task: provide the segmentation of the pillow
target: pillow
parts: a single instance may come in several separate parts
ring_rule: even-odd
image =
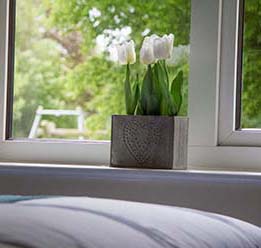
[[[261,229],[253,225],[233,218],[191,209],[134,202],[83,197],[60,197],[58,198],[51,198],[22,201],[10,204],[0,204],[0,242],[20,247],[49,248],[56,247],[77,248],[75,247],[114,248],[158,248],[167,247],[191,248],[195,247],[202,248],[221,248],[225,247],[232,248],[261,248]]]

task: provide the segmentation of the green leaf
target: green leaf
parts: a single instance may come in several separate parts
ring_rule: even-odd
[[[145,115],[143,110],[141,106],[141,102],[139,101],[138,101],[135,112],[136,115]]]
[[[166,81],[168,90],[169,88],[169,74],[166,64],[165,60],[163,60],[162,63],[162,67],[165,73]]]
[[[163,65],[159,62],[157,62],[154,67],[156,77],[157,77],[159,88],[160,94],[161,92],[160,105],[160,114],[163,115],[173,115],[174,113],[174,106],[171,97],[168,87],[168,80],[166,72]]]
[[[152,86],[152,78],[149,73],[150,65],[149,65],[145,75],[143,81],[141,92],[140,107],[143,113],[146,114],[147,114],[147,107],[149,104],[150,98],[150,94]]]
[[[137,73],[136,80],[133,85],[132,90],[133,94],[132,92],[132,100],[131,105],[132,105],[131,107],[134,114],[136,113],[136,111],[138,103],[140,96],[139,80],[139,77]]]
[[[150,64],[149,66],[148,64],[148,68],[147,70],[144,78],[142,87],[141,92],[141,97],[140,106],[144,115],[159,115],[160,113],[159,103],[160,104],[158,97],[158,92],[157,88],[155,84],[155,79],[153,76],[153,71]]]
[[[171,86],[171,92],[173,104],[175,105],[176,111],[175,115],[177,115],[179,113],[182,103],[183,97],[182,99],[182,95],[183,77],[183,70],[179,71],[177,75],[174,79]]]

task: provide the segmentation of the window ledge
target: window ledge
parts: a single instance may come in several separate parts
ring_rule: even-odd
[[[9,163],[0,163],[0,179],[3,175],[26,176],[39,176],[49,178],[62,177],[81,178],[119,180],[128,180],[132,181],[147,180],[174,180],[178,178],[182,178],[188,180],[200,178],[202,179],[211,177],[211,180],[220,178],[229,180],[232,182],[234,178],[238,182],[238,180],[256,179],[261,180],[261,172],[235,171],[193,169],[183,170],[165,170],[149,169],[127,168],[115,168],[107,166],[100,166],[90,165],[86,166],[82,165],[71,165],[49,164],[20,163]]]

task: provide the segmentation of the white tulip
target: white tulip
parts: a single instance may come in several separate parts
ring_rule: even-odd
[[[136,61],[135,45],[133,40],[132,40],[128,42],[124,42],[123,44],[119,45],[116,46],[118,55],[118,59],[119,63],[123,65],[130,64],[134,64]]]
[[[174,44],[174,38],[175,38],[173,34],[168,34],[170,35],[165,35],[166,37],[169,50],[169,54],[168,58],[170,58],[172,56]]]
[[[158,35],[152,34],[154,35],[149,36],[144,39],[140,53],[140,59],[143,64],[150,64],[154,63],[158,60],[168,59],[171,57],[173,50],[174,36],[173,34],[165,35],[162,37],[156,36]]]
[[[141,63],[148,65],[149,64],[155,63],[156,61],[154,54],[153,47],[153,43],[154,37],[152,36],[148,36],[150,37],[145,37],[145,39],[144,39],[140,53],[140,59]]]
[[[188,63],[189,59],[190,50],[190,46],[188,45],[179,45],[178,47],[174,47],[173,49],[171,58],[167,59],[166,61],[169,66],[181,66]]]
[[[171,57],[173,48],[174,39],[174,35],[172,34],[168,35],[164,35],[163,37],[156,37],[153,41],[153,49],[155,58],[160,60],[165,59],[167,59]]]

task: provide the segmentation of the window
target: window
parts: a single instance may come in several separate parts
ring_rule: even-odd
[[[176,45],[189,45],[190,54],[189,70],[188,98],[188,114],[190,119],[189,142],[189,168],[194,169],[241,170],[260,171],[261,151],[261,134],[259,122],[259,97],[253,97],[254,93],[258,95],[260,85],[257,80],[259,71],[254,68],[259,66],[259,32],[252,30],[258,29],[259,1],[244,0],[195,0],[187,1],[175,0],[155,1],[131,1],[134,8],[125,8],[129,2],[123,1],[124,9],[115,16],[111,1],[104,16],[101,7],[110,1],[85,1],[92,5],[86,9],[83,1],[24,1],[3,0],[0,3],[0,33],[4,34],[0,41],[0,147],[0,161],[81,164],[90,164],[97,165],[108,164],[110,151],[108,116],[116,112],[110,105],[112,96],[109,92],[111,84],[105,84],[105,92],[91,95],[97,98],[92,105],[95,111],[89,105],[88,94],[83,96],[83,107],[76,101],[78,96],[71,93],[78,90],[80,95],[85,91],[75,85],[76,81],[88,90],[93,78],[101,76],[103,82],[103,73],[90,76],[89,71],[84,66],[74,72],[73,58],[68,59],[71,64],[65,72],[63,67],[68,55],[60,43],[42,35],[46,30],[57,31],[63,42],[74,32],[78,33],[80,28],[90,28],[80,36],[80,50],[84,58],[82,63],[86,64],[86,58],[91,55],[83,44],[88,43],[92,48],[96,44],[98,35],[103,35],[104,28],[97,32],[103,24],[100,17],[114,16],[103,23],[107,24],[113,23],[118,31],[127,26],[122,21],[127,12],[127,25],[138,19],[137,31],[132,28],[130,35],[135,34],[142,38],[141,32],[154,32],[147,21],[155,22],[155,32],[162,28],[164,32],[176,32]],[[36,50],[43,56],[48,55],[49,60],[43,60],[48,66],[48,61],[55,59],[50,71],[58,69],[58,73],[44,75],[49,79],[47,84],[35,73],[39,67],[29,61],[25,54],[19,52],[19,24],[22,31],[21,23],[19,21],[15,34],[13,25],[22,15],[23,10],[29,19],[27,26],[38,27],[25,38],[38,39],[39,46],[47,46],[46,53],[42,54],[42,49]],[[58,137],[41,136],[45,139],[28,139],[34,114],[38,107],[42,120],[54,123],[57,128],[75,128],[82,110],[87,116],[83,127],[92,132],[82,139],[74,140]],[[26,89],[21,83],[26,78],[21,67],[30,62],[30,71],[34,72],[31,76],[42,87],[53,87],[47,106],[43,103],[46,96],[36,97],[43,102],[35,102],[29,114],[23,122],[18,110],[28,106],[22,100],[20,88]],[[100,55],[95,60],[109,65],[105,71],[105,75],[113,70],[113,74],[119,80],[122,69],[107,59],[100,60]],[[76,115],[63,117],[47,115],[49,110],[73,110]],[[17,4],[29,4],[33,7],[36,2],[40,5],[37,11],[31,12],[32,8],[25,9],[21,8],[17,9]],[[96,116],[102,119],[96,127],[90,127],[88,121]],[[40,88],[32,89],[31,85],[27,85],[27,90],[22,94],[30,94],[34,100],[34,90],[41,92]],[[109,111],[95,109],[101,101],[109,107]],[[152,13],[156,14],[145,22],[139,20]],[[156,12],[144,11],[146,3],[151,9],[157,8]],[[162,12],[170,14],[159,15],[159,10],[163,5],[166,9]],[[62,98],[58,97],[57,91],[65,92]],[[101,56],[108,56],[108,50],[104,49]],[[84,15],[88,25],[80,21]],[[140,15],[135,8],[136,3],[140,8]],[[32,57],[40,64],[38,55]],[[94,89],[98,89],[100,85],[96,81]],[[54,82],[60,77],[66,81]],[[79,8],[73,9],[74,4],[79,4]],[[30,53],[35,46],[29,46]],[[50,46],[54,52],[49,54]],[[16,18],[12,13],[17,10]],[[175,24],[182,31],[177,31]],[[17,50],[12,54],[14,46]],[[182,112],[186,114],[186,106]],[[191,15],[191,25],[188,24]],[[84,79],[78,78],[81,74]],[[30,18],[35,21],[30,23]],[[95,65],[90,63],[90,68]],[[128,17],[133,14],[133,18]]]
[[[189,162],[194,166],[199,166],[203,169],[238,170],[260,171],[261,151],[261,138],[259,129],[250,130],[242,128],[239,124],[240,116],[241,85],[242,71],[243,66],[242,61],[243,20],[244,12],[244,1],[240,0],[225,0],[221,1],[215,1],[215,6],[208,6],[208,14],[202,17],[192,13],[191,58],[190,89],[189,103],[190,107],[190,149]],[[199,23],[202,25],[205,21],[201,32],[193,34],[193,30],[199,29]],[[204,1],[200,1],[198,8],[204,8],[208,4]],[[193,27],[193,16],[196,21]],[[250,98],[247,102],[251,102]],[[208,16],[212,14],[211,18]]]
[[[221,53],[221,61],[220,101],[219,134],[219,144],[230,146],[250,146],[259,147],[261,143],[260,129],[258,129],[259,115],[259,89],[260,85],[258,77],[259,72],[258,68],[260,61],[258,54],[258,34],[254,31],[260,28],[259,22],[255,19],[258,14],[259,1],[253,1],[234,1],[227,3],[228,9],[234,11],[234,16],[223,20],[225,24],[222,32],[223,36],[222,41],[223,47]],[[223,9],[225,13],[228,11]],[[257,94],[255,98],[253,94]],[[254,16],[253,12],[257,13]]]
[[[185,72],[186,82],[184,86],[184,102],[182,112],[183,116],[187,114],[187,104],[189,69],[190,34],[191,0],[182,1],[178,0],[150,1],[81,1],[23,0],[2,0],[1,5],[1,17],[8,26],[3,25],[1,31],[6,34],[6,40],[1,42],[2,76],[1,82],[3,107],[1,114],[3,129],[0,156],[2,160],[45,162],[88,164],[108,164],[110,144],[110,118],[112,114],[124,114],[123,88],[124,74],[124,68],[116,64],[115,45],[129,39],[134,39],[138,51],[144,36],[155,33],[161,35],[168,33],[175,33],[175,59],[169,61],[169,70],[174,74],[178,68],[183,67]],[[142,66],[135,65],[132,69],[136,72],[142,71]]]
[[[186,76],[185,91],[185,100],[183,106],[182,114],[187,115],[187,92],[189,65],[190,5],[190,0],[181,1],[177,0],[151,1],[145,1],[141,2],[136,0],[128,1],[70,1],[18,0],[16,4],[16,15],[14,67],[14,78],[13,83],[14,91],[12,120],[9,137],[14,139],[23,138],[51,138],[95,140],[110,140],[111,114],[125,114],[123,87],[125,68],[117,64],[116,44],[131,39],[135,40],[137,53],[140,48],[144,36],[155,33],[161,35],[165,33],[175,33],[175,60],[169,62],[169,69],[173,74],[181,67],[185,67]],[[143,65],[135,64],[132,68],[133,73],[141,72]],[[160,23],[157,18],[159,13],[163,13]]]

